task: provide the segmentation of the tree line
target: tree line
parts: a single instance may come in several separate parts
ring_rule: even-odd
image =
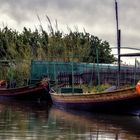
[[[22,31],[23,32],[19,32],[10,28],[6,27],[2,28],[0,28],[0,59],[3,60],[24,60],[29,60],[34,59],[38,60],[61,61],[69,62],[72,61],[92,63],[97,63],[95,62],[104,63],[112,63],[115,61],[115,57],[111,54],[111,50],[110,46],[108,42],[98,38],[98,37],[90,34],[85,31],[84,32],[74,31],[69,30],[69,32],[64,34],[64,33],[59,30],[55,30],[55,32],[51,25],[49,28],[50,29],[48,32],[41,27],[40,29],[36,29],[33,31],[29,28],[24,27]]]

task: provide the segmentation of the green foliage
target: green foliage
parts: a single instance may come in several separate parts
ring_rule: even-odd
[[[42,27],[40,32],[37,28],[35,31],[31,31],[31,29],[26,29],[28,28],[24,27],[22,32],[20,33],[11,29],[7,27],[0,29],[0,59],[16,60],[23,59],[29,60],[34,59],[39,59],[56,60],[67,61],[88,62],[97,62],[97,49],[98,51],[98,62],[101,63],[111,63],[115,61],[115,57],[111,54],[111,50],[108,42],[104,41],[103,41],[97,37],[85,32],[84,33],[76,31],[77,32],[72,32],[70,29],[70,33],[64,34],[58,30],[58,24],[57,26],[57,30],[55,31],[52,26],[52,25],[49,19],[49,25],[50,33],[47,33]]]
[[[100,93],[104,91],[111,86],[108,84],[102,84],[100,85],[95,86],[87,85],[82,85],[82,88],[85,93],[87,92],[90,93]]]
[[[59,31],[57,21],[56,24],[56,30],[54,29],[48,16],[46,16],[48,23],[49,32],[45,31],[41,25],[40,24],[41,30],[35,29],[35,31],[31,31],[33,30],[24,27],[22,32],[18,32],[7,27],[0,29],[0,59],[3,60],[7,60],[13,65],[14,63],[14,66],[7,67],[1,68],[0,75],[0,79],[13,79],[13,78],[17,80],[18,85],[22,85],[24,81],[24,79],[28,79],[30,76],[30,63],[32,59],[40,60],[59,61],[63,61],[68,62],[72,61],[79,62],[85,62],[90,63],[88,62],[96,63],[97,61],[100,63],[111,63],[115,61],[115,57],[111,54],[111,50],[108,42],[107,41],[103,41],[97,37],[88,33],[84,32],[81,32],[77,31],[73,32],[69,28],[69,33],[65,34],[63,32]],[[89,87],[88,86],[88,90],[94,90]]]

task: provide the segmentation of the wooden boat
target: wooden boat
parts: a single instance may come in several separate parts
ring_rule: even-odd
[[[0,88],[0,99],[11,99],[26,100],[24,101],[29,100],[46,100],[47,97],[46,90],[42,84],[38,83],[38,84],[26,86],[14,88]]]
[[[100,112],[111,113],[124,113],[138,115],[140,114],[140,96],[135,87],[131,88],[117,90],[110,92],[105,92],[96,94],[94,93],[83,93],[78,89],[74,89],[74,93],[66,92],[69,90],[66,88],[62,88],[62,91],[67,91],[65,92],[51,92],[51,96],[52,98],[53,104],[59,107],[66,109],[70,109],[83,110]],[[78,91],[76,92],[75,92],[76,90]]]

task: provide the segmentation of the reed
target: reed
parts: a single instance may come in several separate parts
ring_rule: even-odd
[[[92,93],[98,93],[102,92],[110,87],[112,85],[107,84],[103,84],[95,86],[88,85],[86,84],[87,85],[84,84],[80,86],[82,87],[84,92],[87,93],[85,92]]]

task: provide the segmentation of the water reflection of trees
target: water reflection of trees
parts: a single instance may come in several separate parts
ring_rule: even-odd
[[[7,140],[13,139],[16,140],[30,139],[35,140],[52,140],[56,139],[69,140],[90,140],[94,139],[99,140],[109,139],[114,140],[118,140],[137,139],[140,135],[140,119],[136,117],[124,116],[117,116],[97,114],[93,114],[84,112],[68,112],[61,110],[53,108],[50,109],[47,105],[34,104],[12,103],[6,103],[0,104],[0,139]]]
[[[31,105],[33,104],[24,104],[26,105],[13,103],[9,104],[0,104],[0,139],[5,139],[7,140],[15,138],[13,139],[17,140],[16,139],[20,140],[28,138],[38,139],[42,132],[44,135],[42,127],[47,124],[49,108],[45,107],[45,111],[44,108],[44,107],[36,105],[38,104]],[[46,137],[45,135],[44,137]]]

